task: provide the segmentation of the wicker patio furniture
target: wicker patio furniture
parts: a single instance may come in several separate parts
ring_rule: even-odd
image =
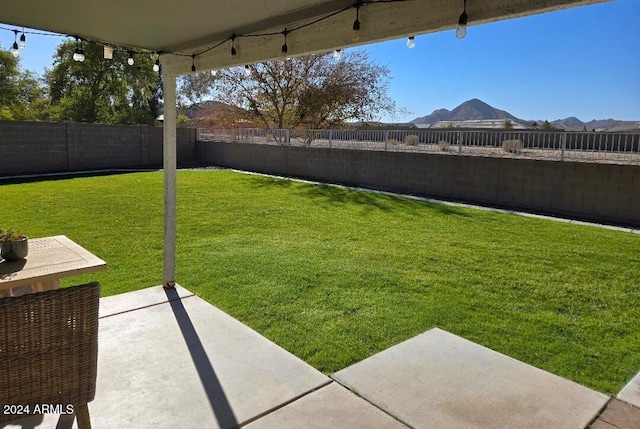
[[[5,409],[0,411],[0,425],[34,414],[42,414],[43,410],[51,412],[52,408],[62,414],[75,412],[80,429],[91,428],[87,403],[94,399],[96,383],[98,342],[98,314],[100,287],[98,282],[83,285],[14,297],[0,298],[0,402]],[[4,404],[16,406],[7,409]]]

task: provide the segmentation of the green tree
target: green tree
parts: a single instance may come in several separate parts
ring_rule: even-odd
[[[0,49],[0,119],[9,120],[22,120],[45,119],[47,110],[47,99],[43,86],[39,77],[35,73],[28,71],[21,71],[19,65],[19,58],[15,58],[10,52]]]
[[[43,79],[39,77],[36,73],[30,71],[26,71],[21,73],[17,86],[17,102],[14,106],[13,112],[15,120],[49,120],[50,105]]]
[[[542,129],[546,130],[550,130],[554,128],[553,127],[549,122],[548,120],[545,120],[542,125]]]
[[[387,95],[389,76],[389,68],[371,63],[365,51],[357,51],[343,56],[343,61],[334,61],[330,54],[316,54],[284,60],[279,60],[222,70],[215,77],[208,73],[188,76],[181,81],[183,99],[201,100],[205,92],[223,102],[241,108],[248,120],[257,117],[265,127],[286,128],[318,128],[338,126],[351,119],[364,120],[373,120],[383,112],[393,115],[397,112],[395,104]]]
[[[161,96],[159,75],[151,69],[155,60],[149,54],[137,54],[133,65],[127,64],[128,54],[119,50],[115,51],[112,60],[103,59],[103,47],[92,43],[85,43],[83,47],[86,60],[82,62],[73,61],[73,53],[77,44],[72,41],[65,41],[59,45],[54,55],[53,68],[45,74],[51,101],[52,119],[61,121],[68,120],[95,123],[129,124],[144,123],[153,124],[159,112],[159,100]]]
[[[513,128],[513,124],[511,120],[508,119],[504,121],[503,125],[503,129],[508,130],[514,129]]]
[[[8,120],[13,118],[12,106],[15,104],[17,97],[17,81],[20,74],[18,67],[18,60],[8,51],[0,49],[0,119]]]

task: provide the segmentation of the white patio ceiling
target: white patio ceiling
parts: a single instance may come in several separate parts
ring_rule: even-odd
[[[320,52],[384,40],[445,30],[454,28],[463,9],[463,0],[378,0],[366,2],[359,8],[360,31],[354,32],[353,25],[356,15],[355,0],[68,0],[30,0],[4,2],[0,18],[5,24],[51,31],[128,48],[162,52],[164,103],[164,150],[163,154],[164,186],[164,262],[163,285],[170,288],[175,284],[176,258],[176,76],[191,72],[193,61],[198,70],[220,68],[282,58],[283,30],[290,30],[321,20],[288,35],[288,56]],[[604,2],[609,0],[467,0],[467,12],[470,25],[522,16],[575,6]],[[235,40],[237,55],[231,56],[231,35],[248,35],[257,33],[277,33],[271,36],[242,37]],[[320,19],[343,9],[349,9],[324,20]]]
[[[234,34],[240,35],[268,32],[281,32],[286,28],[291,29],[355,4],[355,0],[159,0],[32,0],[25,2],[7,2],[0,18],[5,23],[61,33],[132,48],[140,48],[158,52],[180,52],[190,55],[224,41]],[[375,0],[360,7],[361,30],[356,34],[352,29],[356,9],[352,8],[331,18],[290,34],[288,38],[289,56],[324,51],[382,40],[439,31],[454,28],[463,7],[463,0],[412,0],[393,2]],[[538,13],[556,9],[605,1],[601,0],[467,0],[467,9],[470,25]],[[282,57],[281,48],[284,36],[276,36],[236,39],[237,56],[230,56],[230,42],[196,58],[197,70],[256,62]],[[191,57],[164,57],[165,72],[175,75],[191,72]]]

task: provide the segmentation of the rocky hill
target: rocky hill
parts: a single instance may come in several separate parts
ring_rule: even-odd
[[[472,99],[463,103],[450,111],[446,109],[440,109],[436,110],[429,115],[417,118],[410,122],[417,124],[433,124],[439,121],[454,121],[477,120],[484,120],[491,119],[504,120],[508,119],[520,122],[526,122],[519,119],[507,112],[493,107],[486,103],[478,99]]]
[[[429,115],[416,118],[410,122],[416,124],[428,124],[432,125],[440,121],[458,121],[481,120],[504,120],[509,119],[516,122],[529,125],[534,123],[539,124],[544,123],[544,120],[523,120],[518,118],[506,111],[495,108],[484,102],[478,99],[471,99],[461,104],[451,111],[443,108],[434,111]],[[611,119],[592,120],[588,122],[584,122],[575,117],[571,116],[566,118],[553,121],[549,121],[553,127],[559,129],[568,129],[578,131],[585,128],[589,131],[594,129],[598,131],[630,131],[640,130],[640,121],[619,121]]]

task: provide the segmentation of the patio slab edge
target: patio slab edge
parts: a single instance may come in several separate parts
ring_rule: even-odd
[[[640,407],[640,372],[617,394],[617,399],[628,403],[636,407]]]
[[[156,286],[125,293],[102,298],[100,300],[99,318],[103,318],[156,305],[168,302],[173,300],[187,298],[195,295],[194,294],[176,283],[174,290],[166,290],[161,286]]]
[[[419,335],[370,357],[332,375],[333,379],[400,420],[417,429],[433,427],[462,428],[485,428],[506,427],[513,428],[552,427],[557,429],[584,428],[600,414],[610,397],[437,328],[433,328]]]

